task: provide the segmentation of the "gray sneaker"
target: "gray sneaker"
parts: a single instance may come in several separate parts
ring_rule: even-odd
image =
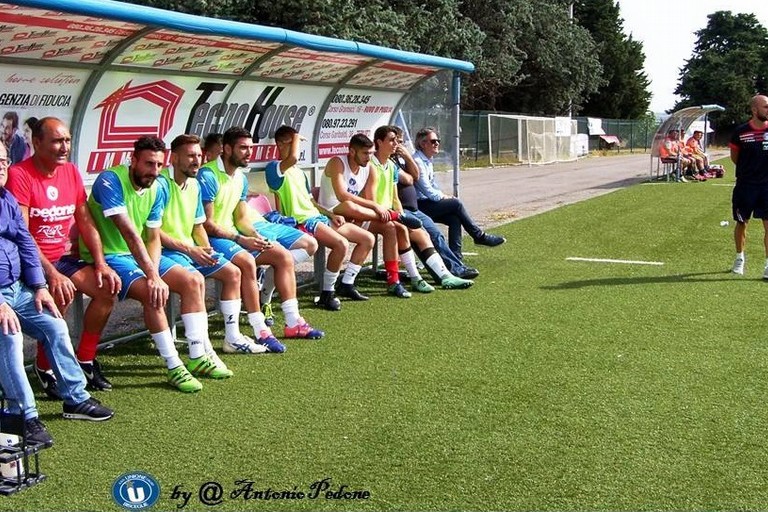
[[[115,414],[112,410],[104,406],[97,400],[92,397],[76,405],[63,404],[63,417],[66,419],[75,419],[93,421],[103,421],[111,419]]]
[[[482,245],[490,247],[494,247],[502,244],[506,242],[505,238],[501,236],[488,233],[483,233],[480,237],[474,240],[476,245]]]

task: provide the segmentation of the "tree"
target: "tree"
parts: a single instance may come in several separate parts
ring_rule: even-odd
[[[768,32],[758,21],[754,14],[733,14],[729,11],[718,11],[708,16],[707,26],[696,32],[697,40],[692,56],[681,69],[679,82],[675,93],[683,97],[671,111],[690,106],[706,104],[718,104],[727,110],[723,112],[710,114],[713,120],[721,131],[726,131],[750,117],[749,103],[752,96],[765,91],[768,84]]]
[[[358,41],[402,50],[419,52],[472,61],[480,57],[479,48],[484,36],[475,24],[461,15],[458,8],[458,0],[432,0],[429,4],[412,2],[407,0],[224,0],[215,2],[204,0],[128,0],[134,3],[182,12],[283,28],[311,34]]]
[[[600,82],[601,68],[595,54],[594,44],[587,31],[569,20],[567,2],[555,0],[500,0],[492,4],[478,0],[467,0],[462,6],[463,13],[480,27],[486,36],[477,73],[469,78],[470,99],[466,100],[467,108],[484,108],[538,115],[561,115],[578,110],[586,97],[597,89]]]
[[[522,79],[520,72],[526,54],[518,48],[517,33],[514,29],[518,9],[514,2],[489,2],[485,0],[465,0],[461,6],[462,12],[474,22],[484,34],[478,57],[475,62],[476,72],[466,78],[462,106],[467,109],[482,110],[497,110],[506,90],[519,84]]]
[[[618,3],[612,0],[581,0],[574,3],[574,14],[579,24],[587,29],[596,45],[596,51],[603,69],[604,81],[597,91],[589,96],[581,112],[582,115],[598,117],[626,119],[636,119],[642,117],[648,109],[651,97],[649,81],[643,70],[645,58],[641,43],[624,34],[623,24]]]
[[[568,0],[499,0],[494,3],[478,0],[435,0],[428,3],[405,0],[230,0],[131,0],[136,3],[196,14],[280,27],[320,35],[348,39],[400,49],[471,61],[475,63],[476,72],[464,79],[463,107],[553,115],[577,111],[589,95],[596,91],[601,82],[601,69],[592,39],[586,29],[568,20]]]

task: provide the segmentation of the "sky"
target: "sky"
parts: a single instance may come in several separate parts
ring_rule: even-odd
[[[645,71],[651,83],[650,87],[652,94],[650,110],[654,112],[662,112],[672,108],[680,98],[673,93],[678,84],[680,70],[691,57],[696,39],[695,32],[707,26],[708,15],[714,12],[726,10],[735,13],[753,13],[764,27],[768,28],[768,0],[618,0],[625,33],[642,42],[645,56]]]

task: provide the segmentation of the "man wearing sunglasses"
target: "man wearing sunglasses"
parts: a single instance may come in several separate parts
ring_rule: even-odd
[[[431,128],[424,128],[416,134],[416,145],[417,149],[414,154],[414,159],[419,168],[419,178],[415,183],[418,199],[418,209],[430,217],[436,222],[447,225],[449,246],[460,260],[462,256],[462,226],[473,239],[475,244],[492,247],[500,245],[507,241],[503,237],[484,232],[475,222],[469,214],[459,199],[445,194],[439,189],[435,181],[433,163],[433,158],[440,152],[440,139],[435,129]]]

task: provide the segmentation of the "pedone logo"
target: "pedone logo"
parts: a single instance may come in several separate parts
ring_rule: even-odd
[[[116,504],[126,509],[133,510],[137,510],[152,507],[157,501],[160,495],[160,487],[158,482],[153,476],[143,472],[134,472],[124,474],[117,478],[113,484],[112,489],[112,496]]]
[[[31,207],[29,209],[29,218],[41,218],[47,222],[54,222],[62,220],[66,220],[70,218],[74,215],[76,208],[74,204],[67,205],[55,205],[47,208]]]
[[[134,141],[140,136],[153,135],[163,139],[172,127],[177,109],[185,90],[166,80],[159,80],[145,84],[133,86],[130,80],[96,105],[95,109],[102,109],[98,127],[97,150],[90,154],[87,168],[89,172],[98,172],[104,169],[124,162],[131,154]]]

